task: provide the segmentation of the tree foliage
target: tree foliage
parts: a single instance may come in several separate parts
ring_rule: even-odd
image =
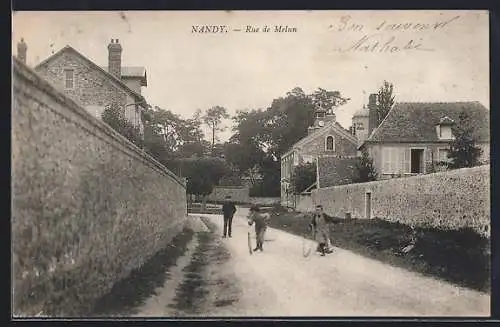
[[[450,160],[448,167],[454,169],[476,166],[480,164],[479,160],[482,153],[482,149],[476,146],[475,128],[468,113],[464,111],[459,114],[459,122],[451,128],[454,138],[450,143],[450,150],[448,156]]]
[[[237,112],[233,119],[235,123],[234,134],[231,140],[241,146],[241,153],[252,153],[252,158],[259,158],[259,160],[249,160],[248,166],[260,162],[259,167],[263,180],[261,185],[265,185],[266,190],[272,190],[273,196],[280,196],[280,156],[290,149],[292,145],[308,134],[308,128],[314,122],[316,110],[320,107],[332,113],[340,106],[346,103],[350,99],[342,97],[339,91],[330,91],[319,88],[311,94],[307,94],[297,86],[284,96],[273,100],[270,106],[266,109],[255,109]]]
[[[139,147],[143,147],[144,145],[143,138],[141,134],[140,129],[136,127],[124,117],[124,108],[116,103],[112,103],[105,108],[101,116],[101,119],[116,131],[125,137],[134,144]]]
[[[178,161],[182,168],[182,173],[187,179],[187,193],[189,194],[206,196],[212,192],[214,186],[218,184],[222,177],[230,173],[230,169],[226,162],[222,158],[205,157],[201,158],[187,158],[179,159]]]
[[[362,156],[358,158],[355,167],[355,173],[353,177],[354,183],[361,183],[366,182],[373,181],[377,180],[378,174],[373,164],[373,160],[370,156],[366,148],[362,148]]]
[[[291,182],[294,194],[299,194],[316,182],[317,173],[316,170],[316,163],[305,163],[295,167],[292,174]]]
[[[395,100],[395,96],[393,94],[393,84],[386,81],[384,81],[381,87],[378,92],[377,99],[377,127],[381,123],[388,113],[394,104]]]

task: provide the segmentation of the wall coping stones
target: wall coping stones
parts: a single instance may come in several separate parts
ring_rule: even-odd
[[[181,178],[173,173],[151,156],[131,142],[108,125],[92,115],[74,100],[67,96],[33,70],[18,60],[17,58],[13,57],[13,78],[23,80],[29,84],[49,95],[65,108],[69,109],[69,113],[64,110],[59,110],[46,106],[49,109],[62,116],[66,119],[86,130],[95,136],[98,137],[119,150],[137,159],[158,172],[171,178],[181,186],[186,189],[186,185]],[[82,123],[76,120],[73,114],[75,114],[90,126],[83,126]],[[24,92],[27,97],[33,98],[33,96]],[[13,89],[19,87],[13,82]]]

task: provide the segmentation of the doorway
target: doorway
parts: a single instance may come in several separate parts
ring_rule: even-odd
[[[423,173],[424,153],[424,149],[411,149],[411,173]]]
[[[365,216],[367,219],[371,219],[371,207],[372,209],[371,202],[371,192],[366,192],[365,195]]]

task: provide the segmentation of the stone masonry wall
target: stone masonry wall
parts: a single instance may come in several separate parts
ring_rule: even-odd
[[[341,156],[356,156],[357,151],[357,147],[356,143],[353,143],[345,137],[341,135],[332,127],[329,134],[321,135],[318,136],[303,146],[300,152],[303,155],[311,155],[316,156],[322,154],[335,154]],[[325,142],[327,135],[331,135],[334,136],[335,144],[335,152],[325,150]]]
[[[68,52],[37,68],[36,72],[45,79],[49,81],[66,95],[81,103],[84,106],[92,105],[99,106],[105,106],[114,102],[124,106],[127,102],[127,93],[120,88],[102,73],[98,72],[95,68],[91,67],[80,58],[73,54]],[[64,78],[64,69],[74,69],[75,79],[75,85],[74,89],[65,89]]]
[[[489,237],[490,225],[490,166],[480,166],[412,177],[398,178],[365,183],[345,185],[319,189],[312,192],[315,203],[323,205],[326,213],[340,217],[345,217],[345,212],[350,212],[353,218],[366,218],[366,193],[371,191],[371,216],[408,225],[437,227],[447,229],[456,229],[468,227],[481,234]]]
[[[129,274],[131,270],[140,266],[153,254],[168,244],[184,224],[187,210],[185,186],[175,175],[109,127],[94,117],[31,70],[15,59],[13,75],[12,139],[12,230],[14,315],[30,315],[38,313],[53,315],[86,314],[95,299],[108,292],[115,282]]]
[[[229,186],[219,187],[216,186],[208,197],[207,201],[217,202],[224,201],[226,196],[231,196],[231,200],[235,202],[242,203],[249,203],[250,201],[249,192],[249,188],[245,186],[243,187],[236,186],[232,187]]]

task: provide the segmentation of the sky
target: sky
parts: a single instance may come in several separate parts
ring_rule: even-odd
[[[419,11],[181,11],[35,12],[14,12],[12,20],[12,51],[15,56],[17,42],[23,37],[28,46],[27,64],[34,66],[64,46],[70,45],[99,65],[107,66],[107,46],[112,38],[118,39],[123,48],[122,66],[145,66],[149,84],[141,92],[151,105],[170,110],[185,118],[190,117],[198,109],[204,110],[216,105],[225,107],[232,116],[239,110],[268,108],[273,99],[283,96],[297,85],[309,94],[319,87],[329,90],[337,90],[351,101],[336,110],[337,120],[346,128],[350,127],[352,114],[368,102],[368,94],[377,92],[384,80],[393,83],[396,101],[442,102],[451,101],[479,101],[489,109],[489,19],[487,11]],[[219,26],[220,33],[198,33],[202,25]],[[228,129],[219,135],[222,142],[233,133]],[[279,32],[274,29],[279,25],[289,32]]]

